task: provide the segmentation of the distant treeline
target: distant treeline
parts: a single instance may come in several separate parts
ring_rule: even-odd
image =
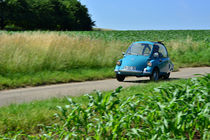
[[[88,13],[88,9],[77,0],[0,0],[0,29],[23,30],[91,30],[94,25],[94,23]]]

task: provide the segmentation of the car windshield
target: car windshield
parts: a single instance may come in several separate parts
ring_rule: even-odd
[[[128,49],[126,53],[128,55],[141,55],[146,56],[150,55],[152,49],[152,45],[144,43],[135,43],[131,45]]]

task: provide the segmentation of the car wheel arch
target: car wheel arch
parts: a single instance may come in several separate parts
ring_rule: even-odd
[[[150,76],[150,80],[153,81],[158,81],[159,77],[160,77],[159,72],[160,74],[159,68],[157,66],[155,67],[154,68],[151,75]]]
[[[159,73],[160,71],[160,70],[158,66],[155,66],[152,71],[153,74],[154,70],[158,70]]]

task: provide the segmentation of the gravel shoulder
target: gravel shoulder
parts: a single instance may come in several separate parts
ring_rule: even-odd
[[[126,77],[125,81],[123,82],[119,82],[115,79],[109,79],[97,81],[92,81],[73,83],[61,84],[46,86],[33,87],[14,89],[10,90],[0,91],[0,106],[4,106],[15,103],[20,103],[29,102],[35,100],[42,100],[54,97],[75,96],[80,96],[80,95],[93,92],[95,90],[99,90],[103,91],[112,90],[120,86],[126,87],[139,84],[145,84],[149,82],[149,78],[145,77],[140,78],[132,77]],[[181,69],[177,72],[172,72],[170,78],[171,79],[175,79],[188,78],[195,77],[197,76],[193,74],[201,74],[210,73],[210,67],[198,67],[194,68],[183,68]]]

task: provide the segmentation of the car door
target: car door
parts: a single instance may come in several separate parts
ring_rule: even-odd
[[[160,73],[167,73],[168,72],[169,64],[169,60],[167,51],[164,45],[160,44],[158,44],[159,48],[159,60],[158,64],[159,62]]]

